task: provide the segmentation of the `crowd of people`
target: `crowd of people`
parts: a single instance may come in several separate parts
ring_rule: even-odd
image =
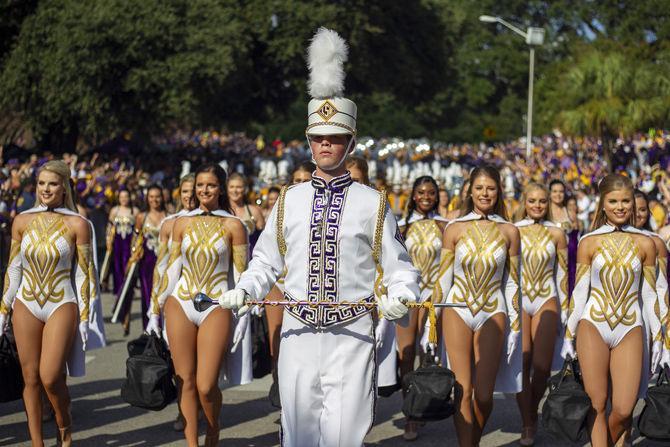
[[[66,154],[60,159],[50,154],[9,160],[3,165],[2,208],[5,225],[4,291],[0,305],[0,327],[4,332],[10,313],[25,384],[23,395],[32,443],[41,444],[43,401],[51,403],[62,446],[72,442],[69,396],[63,372],[84,374],[83,352],[105,346],[100,292],[111,275],[116,299],[111,317],[130,333],[130,309],[138,276],[142,308],[142,332],[166,334],[178,389],[179,414],[175,424],[191,447],[198,444],[198,411],[206,421],[206,446],[219,445],[220,375],[235,385],[252,381],[250,315],[267,319],[274,382],[269,397],[281,409],[281,443],[286,446],[361,445],[374,420],[376,396],[394,391],[414,368],[417,356],[438,356],[455,376],[454,424],[460,446],[478,446],[491,412],[494,392],[516,393],[520,414],[520,444],[533,445],[538,426],[538,409],[552,368],[568,359],[579,359],[585,391],[592,401],[587,423],[591,444],[597,447],[629,442],[633,408],[659,366],[670,364],[667,264],[670,135],[660,132],[619,141],[611,157],[596,139],[571,140],[555,134],[536,140],[531,160],[525,158],[523,142],[479,146],[356,138],[356,104],[342,96],[343,86],[311,82],[306,144],[254,141],[239,135],[204,133],[163,140],[149,159],[120,146],[83,155]],[[422,421],[407,418],[403,437],[410,442],[418,437]],[[330,30],[320,29],[311,44],[340,38]]]

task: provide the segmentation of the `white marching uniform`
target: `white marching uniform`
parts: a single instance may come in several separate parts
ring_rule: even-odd
[[[285,299],[290,300],[317,302],[375,302],[374,291],[377,255],[388,296],[416,301],[419,295],[417,270],[412,266],[394,218],[387,205],[383,193],[352,181],[349,172],[328,182],[315,175],[312,180],[283,190],[254,249],[253,258],[235,288],[244,290],[254,299],[263,300],[286,266]],[[329,446],[356,447],[361,445],[373,422],[375,409],[375,359],[374,324],[370,306],[286,306],[283,319],[278,371],[282,407],[281,422],[281,445],[294,447]],[[380,253],[375,253],[374,247],[380,247]]]
[[[578,325],[581,320],[589,321],[596,329],[607,346],[612,349],[618,345],[630,331],[637,327],[643,327],[643,359],[641,381],[639,391],[640,397],[645,395],[648,381],[649,349],[652,341],[662,340],[661,323],[654,309],[659,304],[656,289],[656,266],[643,266],[639,254],[639,250],[630,234],[647,234],[631,226],[623,226],[619,232],[613,226],[606,224],[581,238],[603,235],[599,247],[592,258],[591,265],[577,264],[575,283],[565,337],[567,342],[571,342],[577,334]]]
[[[472,221],[472,225],[466,230],[456,244],[454,251],[442,248],[439,277],[434,294],[444,302],[454,304],[466,304],[466,308],[454,308],[454,310],[468,327],[475,333],[494,315],[503,312],[507,317],[505,340],[521,330],[520,320],[519,261],[517,256],[509,258],[506,241],[499,228],[499,223],[509,223],[497,215],[490,215],[485,218],[494,224],[482,225],[479,221],[485,217],[472,212],[467,215],[454,220],[449,224]],[[504,348],[496,380],[495,391],[513,393],[520,392],[522,387],[522,368],[521,343],[519,342],[509,357]]]
[[[49,209],[44,206],[39,206],[20,213],[35,215],[26,228],[20,242],[12,240],[8,264],[5,275],[3,296],[0,305],[0,312],[7,314],[13,307],[15,298],[19,300],[35,318],[45,323],[58,308],[67,303],[74,303],[78,305],[80,322],[88,322],[88,337],[85,344],[77,330],[69,357],[66,362],[68,375],[76,377],[85,375],[84,346],[87,350],[100,348],[106,346],[97,272],[97,255],[90,245],[96,240],[92,224],[81,215],[65,208]],[[68,236],[71,232],[64,219],[63,215],[79,217],[89,223],[91,243],[73,246]]]
[[[203,209],[195,209],[179,217],[188,217],[192,219],[189,226],[185,230],[181,244],[169,243],[169,254],[164,273],[160,278],[160,283],[155,286],[156,292],[152,299],[152,313],[159,316],[168,296],[173,296],[188,319],[195,325],[199,327],[218,306],[212,306],[201,312],[195,309],[193,300],[198,293],[202,293],[215,300],[219,299],[225,291],[233,288],[241,273],[245,269],[248,256],[248,245],[229,246],[222,217],[227,218],[239,219],[231,214],[222,210],[216,210],[203,217]],[[246,331],[241,343],[241,349],[230,350],[226,357],[224,375],[228,383],[236,385],[250,383],[252,379],[251,327],[247,325]]]

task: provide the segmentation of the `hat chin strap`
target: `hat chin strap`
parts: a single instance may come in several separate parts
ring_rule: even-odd
[[[352,152],[355,139],[355,135],[351,135],[351,138],[347,146],[347,148],[342,157],[334,167],[328,170],[335,170],[341,167],[341,166],[345,161],[348,156]],[[306,135],[307,141],[310,148],[311,160],[318,168],[318,164],[314,157],[310,142],[309,135]]]

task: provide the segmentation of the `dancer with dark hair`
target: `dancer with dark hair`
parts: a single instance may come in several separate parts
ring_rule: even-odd
[[[163,303],[167,335],[175,367],[179,393],[179,405],[185,420],[184,435],[189,446],[198,446],[197,422],[198,404],[202,407],[207,424],[205,446],[218,446],[219,430],[219,418],[222,400],[218,382],[220,369],[224,358],[229,375],[232,368],[233,358],[231,354],[237,351],[248,329],[248,316],[234,321],[231,311],[212,306],[202,312],[196,311],[193,300],[197,294],[202,293],[213,299],[220,299],[225,291],[233,287],[246,267],[248,252],[248,239],[243,223],[230,213],[230,206],[226,192],[226,174],[218,164],[201,166],[195,173],[195,209],[176,219],[173,225],[167,269],[158,287],[162,291],[153,302]],[[232,382],[249,381],[250,365],[246,366],[245,376]],[[153,313],[158,316],[161,310],[154,307]]]
[[[435,287],[434,296],[447,303],[466,304],[466,308],[447,308],[442,314],[442,328],[450,367],[455,374],[458,391],[454,419],[459,445],[465,447],[479,444],[486,422],[492,411],[494,390],[511,393],[521,392],[522,368],[520,330],[519,264],[520,238],[518,229],[507,221],[500,176],[496,168],[486,165],[472,170],[468,191],[461,210],[461,216],[448,224],[443,237],[439,276]]]
[[[398,224],[413,264],[421,272],[420,281],[421,301],[433,299],[433,289],[438,277],[442,244],[442,235],[448,221],[437,214],[439,188],[435,180],[429,176],[422,176],[415,180],[412,188],[406,213],[404,217]],[[396,340],[401,384],[404,376],[414,370],[416,355],[417,336],[424,325],[427,315],[419,309],[410,309],[409,314],[409,323],[406,327],[396,325]],[[403,436],[405,440],[415,440],[418,436],[418,422],[407,419]],[[388,322],[383,321],[379,323],[388,325]]]

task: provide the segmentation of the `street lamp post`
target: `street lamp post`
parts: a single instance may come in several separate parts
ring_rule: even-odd
[[[528,93],[526,147],[526,157],[529,161],[532,153],[532,132],[533,110],[533,90],[534,72],[535,46],[542,45],[544,41],[545,30],[542,28],[532,27],[528,27],[526,32],[499,17],[486,15],[481,15],[479,20],[486,23],[499,23],[524,38],[525,42],[529,45],[529,72]]]

